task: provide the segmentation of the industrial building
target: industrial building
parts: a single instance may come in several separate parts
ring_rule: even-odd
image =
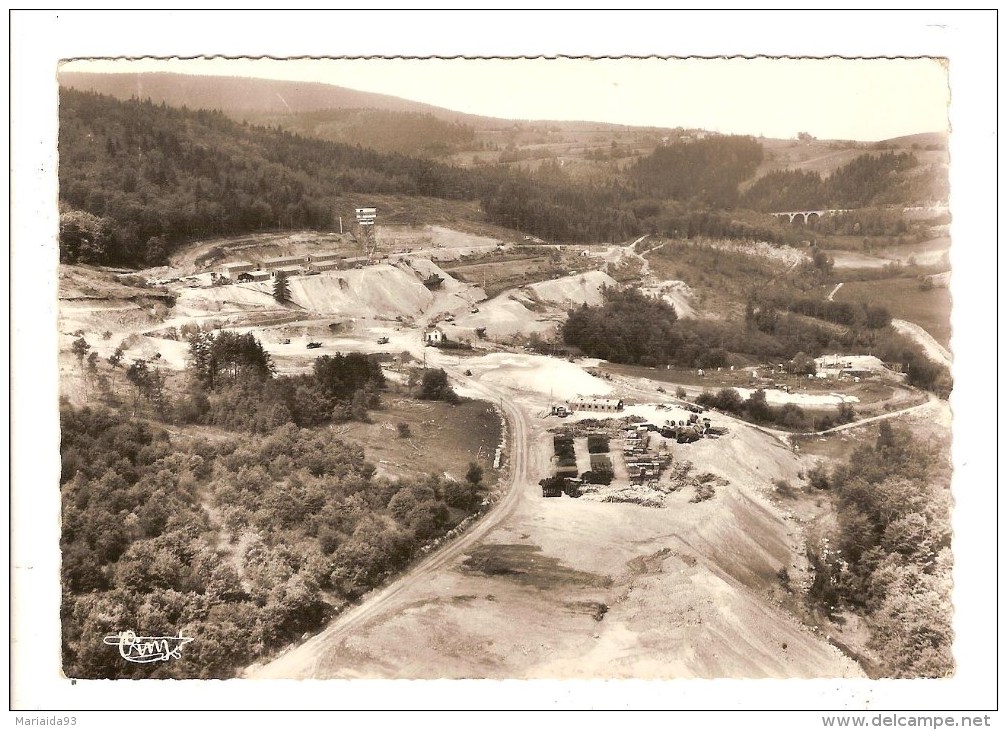
[[[571,411],[600,412],[612,413],[621,411],[625,403],[621,400],[595,397],[580,396],[568,402],[568,405]]]
[[[294,266],[302,264],[305,260],[305,256],[286,256],[262,260],[262,267],[266,269],[272,270],[290,266]]]
[[[305,263],[315,263],[339,260],[343,258],[342,254],[335,252],[323,252],[319,253],[308,254],[304,258]]]
[[[323,271],[337,270],[341,268],[341,259],[336,259],[338,260],[313,261],[306,267],[310,270]]]
[[[239,274],[249,272],[254,270],[258,267],[256,264],[249,262],[236,262],[234,263],[225,264],[220,267],[219,273],[224,276],[230,279],[236,278]]]
[[[255,270],[248,272],[244,272],[238,275],[237,282],[241,283],[257,281],[267,281],[271,276],[270,272],[263,270]]]

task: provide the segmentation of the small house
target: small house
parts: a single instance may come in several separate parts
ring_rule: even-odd
[[[444,332],[438,327],[434,327],[424,331],[424,341],[426,345],[432,345],[437,346],[444,342],[446,338]]]

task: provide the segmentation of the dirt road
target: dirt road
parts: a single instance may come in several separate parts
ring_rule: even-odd
[[[482,380],[459,374],[460,367],[438,352],[428,354],[436,366],[444,367],[463,392],[499,403],[508,419],[510,472],[502,501],[466,533],[333,622],[324,632],[265,665],[248,668],[246,678],[566,678],[775,677],[860,676],[856,666],[777,605],[778,570],[799,560],[797,527],[780,519],[751,485],[767,486],[770,477],[796,478],[800,460],[755,429],[742,426],[721,440],[692,444],[687,452],[698,468],[730,474],[733,486],[702,505],[689,504],[690,492],[679,492],[674,507],[666,510],[572,499],[542,500],[534,482],[545,469],[551,452],[543,423],[535,417],[546,399]]]
[[[513,513],[530,478],[528,465],[529,427],[527,415],[507,398],[502,390],[481,384],[469,382],[468,387],[481,392],[483,399],[501,404],[508,422],[510,467],[507,479],[507,491],[501,500],[474,526],[417,565],[390,585],[364,598],[362,603],[345,612],[321,633],[299,646],[294,647],[265,666],[249,668],[244,675],[250,678],[265,679],[320,676],[318,669],[319,663],[331,650],[361,626],[376,616],[393,610],[405,594],[424,583],[432,575],[469,550]],[[456,367],[444,364],[444,369],[457,380],[463,377]]]
[[[843,431],[855,428],[871,423],[915,413],[933,406],[939,400],[934,396],[928,394],[928,400],[924,403],[896,411],[862,419],[828,429],[828,430],[803,435],[824,435]]]
[[[914,323],[894,318],[891,322],[892,327],[899,332],[912,338],[923,348],[926,355],[931,359],[950,368],[952,364],[952,356],[950,352],[936,341],[926,330]]]

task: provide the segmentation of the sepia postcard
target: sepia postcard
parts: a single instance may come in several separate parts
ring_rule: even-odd
[[[961,652],[973,634],[960,622],[990,598],[961,592],[975,581],[960,515],[974,514],[956,452],[978,427],[961,401],[973,327],[957,315],[974,232],[962,227],[951,52],[903,52],[894,37],[887,53],[693,53],[494,54],[317,52],[165,53],[161,43],[141,52],[55,52],[44,127],[52,131],[51,201],[38,204],[44,233],[34,248],[53,299],[32,325],[12,288],[12,331],[52,347],[43,409],[14,413],[12,516],[37,514],[39,492],[53,509],[37,539],[54,564],[23,579],[51,600],[53,625],[36,624],[14,588],[13,649],[39,639],[62,707],[91,692],[141,692],[159,707],[185,680],[226,680],[227,709],[255,708],[270,680],[324,680],[339,693],[432,690],[447,709],[453,680],[482,680],[483,707],[535,706],[569,679],[586,706],[871,710],[899,678],[891,697],[928,711],[960,681],[986,669]],[[595,680],[657,680],[658,698],[591,701]],[[273,706],[345,709],[305,697],[318,683],[291,684]],[[18,451],[18,427],[55,437],[37,456]],[[715,680],[772,680],[765,695],[748,683],[726,704]],[[14,520],[13,580],[33,564]],[[508,703],[498,681],[519,680],[532,694]],[[993,698],[973,693],[960,711],[981,717]],[[31,246],[15,223],[11,252]],[[992,485],[978,511],[995,517]],[[28,374],[15,363],[15,402]],[[427,21],[474,16],[426,12]],[[213,708],[206,696],[178,709]],[[822,687],[853,688],[839,701]],[[99,698],[81,708],[112,709]]]

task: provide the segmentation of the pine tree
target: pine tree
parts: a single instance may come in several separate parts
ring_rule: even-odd
[[[277,270],[273,287],[273,296],[276,301],[280,303],[285,303],[290,301],[291,295],[286,273],[281,270]]]

